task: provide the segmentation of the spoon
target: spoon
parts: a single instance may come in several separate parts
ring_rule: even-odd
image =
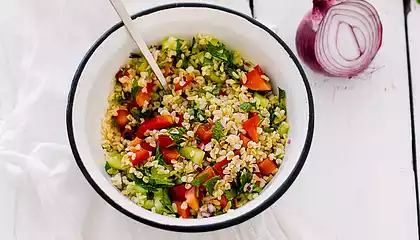
[[[144,40],[139,33],[135,28],[134,23],[128,13],[121,0],[109,0],[112,5],[117,13],[124,24],[129,34],[136,44],[151,67],[153,71],[157,77],[160,83],[165,90],[168,90],[168,86],[166,81],[160,69],[152,55],[149,50]]]

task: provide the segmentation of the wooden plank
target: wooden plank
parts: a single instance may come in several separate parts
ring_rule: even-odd
[[[288,192],[274,207],[278,218],[283,219],[295,239],[412,239],[418,239],[416,214],[415,189],[412,160],[410,116],[408,82],[403,11],[402,0],[370,0],[376,6],[382,18],[384,29],[383,46],[367,73],[353,79],[336,79],[320,76],[307,69],[315,99],[316,127],[312,150],[305,166],[298,179]],[[279,35],[294,49],[295,32],[302,17],[311,7],[311,1],[297,1],[275,0],[255,0],[255,16],[262,21],[276,25]]]

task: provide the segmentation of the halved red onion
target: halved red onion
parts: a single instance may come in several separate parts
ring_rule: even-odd
[[[382,25],[377,11],[371,4],[363,0],[347,0],[343,1],[329,0],[313,0],[313,10],[307,14],[301,22],[297,31],[296,38],[296,45],[299,56],[314,71],[322,73],[328,76],[347,77],[352,77],[364,71],[369,65],[376,55],[382,44]]]

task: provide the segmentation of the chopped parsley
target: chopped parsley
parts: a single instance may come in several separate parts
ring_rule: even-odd
[[[227,63],[229,67],[233,65],[233,57],[232,53],[228,50],[227,50],[223,44],[219,43],[218,46],[213,45],[211,42],[208,42],[207,46],[207,50],[213,57],[223,61]]]
[[[138,120],[136,121],[141,121],[142,118],[145,119],[151,118],[153,115],[153,111],[149,109],[144,112],[142,112],[139,108],[135,107],[131,109],[130,112],[134,119]]]
[[[252,179],[252,174],[250,172],[246,171],[247,172],[242,172],[242,173],[239,179],[239,186],[240,192],[243,192],[243,187],[244,189],[245,184],[250,183]]]
[[[214,187],[216,183],[220,178],[220,176],[216,176],[210,179],[206,182],[203,184],[206,188],[208,193],[211,194],[213,193]]]
[[[280,87],[278,88],[279,94],[279,108],[285,110],[286,108],[286,92],[282,89]]]
[[[178,39],[176,41],[176,54],[177,58],[180,58],[181,56],[181,52],[182,40]]]
[[[213,128],[212,127],[212,132],[214,133],[212,137],[218,141],[220,141],[220,139],[221,139],[223,135],[222,131],[222,127],[220,119],[218,120],[217,120]]]
[[[105,167],[105,171],[109,171],[107,170],[111,169],[111,167],[107,161],[105,163],[104,169]]]
[[[209,173],[206,173],[200,176],[197,176],[191,183],[191,185],[193,185],[197,187],[198,187],[205,182],[205,180],[209,177]]]

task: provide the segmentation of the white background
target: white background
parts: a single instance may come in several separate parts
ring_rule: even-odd
[[[311,152],[301,174],[286,194],[275,204],[262,214],[238,226],[213,233],[197,234],[180,234],[155,229],[136,222],[116,211],[96,194],[78,170],[68,145],[65,127],[65,111],[67,95],[72,76],[85,52],[101,34],[119,20],[107,0],[5,0],[0,10],[0,171],[0,239],[214,239],[244,239],[373,240],[418,239],[415,187],[412,159],[409,95],[402,0],[369,0],[380,12],[384,28],[384,40],[383,45],[369,72],[355,79],[333,79],[316,75],[307,70],[315,100],[316,120],[315,135]],[[311,0],[255,0],[255,16],[263,22],[276,27],[279,35],[293,48],[295,31],[301,18],[311,7]],[[418,8],[410,17],[414,95],[420,94],[420,88],[415,79],[419,79],[420,47],[420,35],[415,33],[414,22],[419,23],[420,15]],[[126,5],[133,14],[147,7],[170,1],[125,0]],[[246,0],[220,0],[215,3],[229,6],[246,13],[250,13]]]

